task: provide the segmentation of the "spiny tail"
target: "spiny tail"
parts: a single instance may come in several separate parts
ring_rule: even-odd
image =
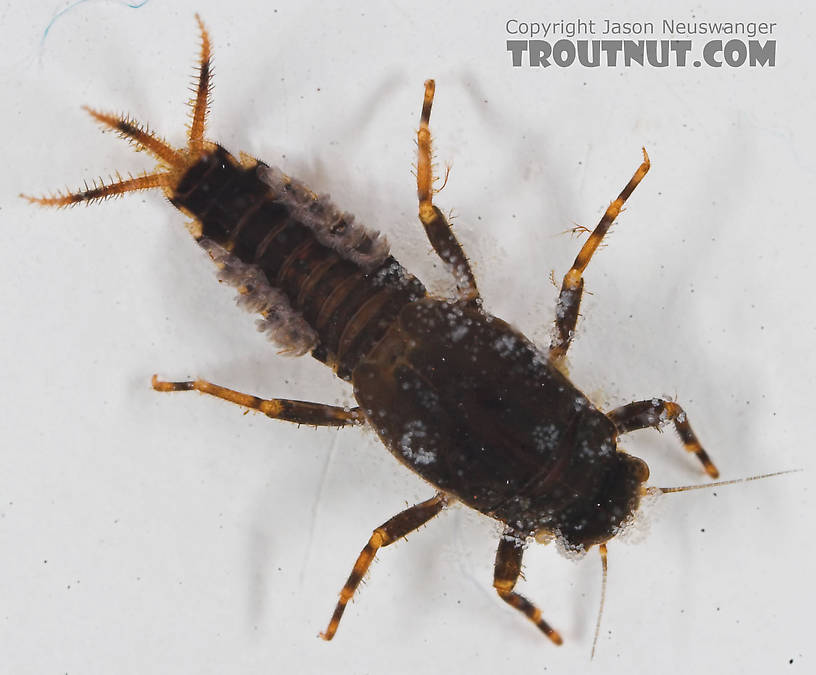
[[[159,167],[153,172],[137,177],[122,178],[119,174],[109,181],[94,180],[90,186],[86,182],[84,189],[59,191],[48,196],[34,196],[23,194],[19,195],[32,203],[53,207],[64,207],[83,202],[88,204],[137,190],[161,188],[171,192],[185,170],[197,161],[202,152],[208,148],[204,136],[212,86],[211,81],[211,41],[202,20],[196,15],[201,37],[201,48],[197,76],[196,97],[190,101],[191,113],[187,149],[175,149],[163,139],[149,130],[147,126],[136,121],[127,115],[106,113],[84,106],[85,110],[104,127],[112,129],[140,150],[144,150],[159,160]]]

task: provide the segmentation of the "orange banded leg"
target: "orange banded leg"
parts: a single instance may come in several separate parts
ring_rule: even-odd
[[[448,497],[443,493],[438,493],[432,498],[413,506],[398,514],[376,529],[355,562],[353,569],[340,593],[340,598],[325,632],[320,633],[320,637],[328,641],[334,637],[347,604],[355,592],[378,550],[406,536],[423,525],[439,513],[448,504]]]
[[[607,417],[612,421],[620,434],[626,433],[639,429],[650,427],[658,429],[664,424],[671,421],[674,425],[686,450],[696,455],[711,478],[719,478],[719,472],[698,440],[689,423],[685,412],[677,403],[655,398],[648,400],[634,402],[615,409],[607,413]]]
[[[152,379],[152,385],[155,390],[164,392],[175,391],[199,391],[266,414],[268,417],[311,426],[342,426],[364,423],[364,416],[360,408],[347,408],[316,403],[283,399],[265,399],[242,393],[202,380],[175,382],[160,381],[155,374]]]
[[[606,233],[620,212],[624,204],[650,168],[650,160],[644,147],[643,152],[644,160],[617,198],[609,206],[597,226],[581,249],[571,268],[564,277],[556,310],[556,333],[550,347],[550,360],[558,363],[562,363],[574,335],[584,284],[583,273]]]
[[[541,612],[535,605],[513,590],[521,573],[521,565],[524,548],[524,540],[506,532],[500,540],[496,555],[493,585],[500,597],[510,605],[521,612],[530,620],[557,645],[562,644],[563,640],[558,632],[553,629],[541,616]]]
[[[419,217],[425,229],[427,237],[435,251],[451,270],[455,279],[460,300],[475,300],[479,298],[479,293],[475,279],[466,256],[449,223],[438,207],[431,202],[436,191],[433,186],[435,180],[432,161],[432,141],[429,123],[435,88],[434,80],[426,80],[425,91],[419,130],[417,134],[418,155],[417,162],[417,190],[419,202]]]

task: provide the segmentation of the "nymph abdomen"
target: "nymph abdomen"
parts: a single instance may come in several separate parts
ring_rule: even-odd
[[[326,198],[315,195],[298,182],[261,163],[249,159],[240,164],[225,150],[218,145],[187,170],[169,198],[175,205],[196,219],[191,229],[198,242],[221,268],[221,279],[239,288],[241,305],[264,316],[260,326],[286,350],[311,354],[334,368],[339,376],[347,380],[361,358],[377,343],[404,305],[426,295],[423,285],[390,256],[383,238],[355,224],[349,214],[340,213]]]

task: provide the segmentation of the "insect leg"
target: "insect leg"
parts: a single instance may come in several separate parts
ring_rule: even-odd
[[[342,426],[364,423],[364,417],[359,408],[347,408],[317,403],[284,399],[262,399],[252,395],[242,393],[202,380],[175,382],[160,381],[154,374],[151,384],[155,390],[164,392],[175,391],[197,391],[214,396],[263,413],[269,417],[311,426]]]
[[[650,160],[644,147],[643,152],[644,160],[633,176],[616,199],[610,204],[602,218],[578,254],[571,268],[564,277],[556,310],[556,334],[551,343],[549,352],[550,360],[558,364],[563,361],[574,334],[584,283],[582,275],[590,260],[611,225],[621,210],[625,202],[649,170]]]
[[[612,421],[620,434],[624,434],[639,429],[650,427],[657,429],[669,421],[673,422],[676,429],[686,450],[695,454],[703,465],[709,476],[715,478],[719,477],[719,472],[698,440],[689,423],[685,412],[679,405],[671,401],[654,398],[628,404],[615,409],[607,413],[607,417]]]
[[[552,628],[541,616],[541,612],[535,605],[513,590],[521,573],[521,565],[524,548],[524,540],[507,531],[500,540],[496,555],[493,585],[500,597],[510,605],[521,612],[529,619],[556,644],[560,645],[563,641],[559,633]]]
[[[436,191],[433,186],[434,180],[432,158],[432,144],[429,123],[435,88],[434,80],[426,80],[425,91],[419,130],[417,134],[418,155],[417,164],[417,190],[419,202],[419,217],[425,229],[428,238],[435,251],[451,270],[456,280],[459,298],[463,300],[475,300],[479,298],[479,293],[475,279],[464,251],[453,233],[450,225],[438,207],[431,202]]]
[[[433,498],[413,506],[398,514],[376,529],[355,562],[353,569],[340,593],[340,597],[327,628],[319,636],[325,640],[331,640],[335,634],[346,606],[360,583],[379,548],[386,546],[406,536],[436,516],[448,503],[447,495],[438,492]]]

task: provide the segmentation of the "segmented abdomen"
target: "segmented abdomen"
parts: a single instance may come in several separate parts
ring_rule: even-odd
[[[218,146],[187,171],[180,181],[170,201],[197,220],[193,234],[221,269],[221,279],[239,288],[239,304],[265,316],[259,327],[288,352],[304,353],[311,350],[313,356],[333,367],[340,378],[348,379],[359,360],[378,342],[404,305],[426,295],[423,285],[389,255],[386,240],[354,223],[352,215],[339,212],[326,197],[315,195],[298,182],[265,165],[243,166]]]

